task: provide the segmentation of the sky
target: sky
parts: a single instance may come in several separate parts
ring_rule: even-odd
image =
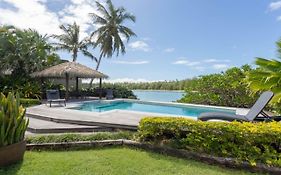
[[[210,73],[218,73],[234,66],[240,66],[246,64],[254,65],[254,61],[256,57],[271,58],[277,58],[276,46],[275,42],[281,38],[281,1],[261,0],[237,0],[233,1],[217,0],[112,0],[116,7],[123,6],[131,13],[136,16],[136,23],[126,23],[137,35],[126,44],[126,54],[103,59],[99,70],[109,76],[111,82],[126,81],[130,82],[168,80],[180,80]],[[86,37],[90,32],[95,30],[97,26],[92,23],[88,13],[97,12],[93,0],[0,0],[0,24],[9,24],[23,29],[30,28],[38,30],[42,34],[60,34],[59,24],[70,24],[75,21],[80,25],[81,33],[81,38]],[[79,54],[78,62],[93,68],[97,64],[90,59]],[[59,52],[62,59],[71,59],[71,54],[64,52]],[[91,50],[95,56],[99,57],[99,48]],[[100,0],[101,3],[105,2]]]

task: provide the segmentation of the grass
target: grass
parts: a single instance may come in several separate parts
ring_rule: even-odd
[[[40,175],[55,175],[60,174],[74,175],[78,174],[83,175],[88,174],[109,175],[132,174],[137,175],[141,174],[160,175],[169,175],[171,174],[178,175],[182,174],[187,175],[232,175],[247,175],[252,173],[227,169],[209,165],[191,160],[185,160],[159,154],[133,149],[115,147],[117,148],[109,148],[90,150],[68,151],[62,151],[58,152],[52,151],[44,151],[40,152],[32,151],[27,151],[23,162],[0,170],[0,175]]]

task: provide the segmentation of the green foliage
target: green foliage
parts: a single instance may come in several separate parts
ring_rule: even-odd
[[[128,88],[121,86],[118,84],[103,83],[102,88],[102,96],[104,97],[106,94],[106,89],[111,89],[113,90],[113,94],[114,98],[127,98],[134,99],[138,98],[134,95],[133,91],[128,89]],[[83,84],[82,90],[81,93],[90,96],[99,96],[99,88],[93,88],[89,89],[85,88],[88,87],[88,84]],[[94,86],[99,86],[96,84],[94,84]]]
[[[190,84],[191,80],[187,79],[185,80],[165,81],[151,82],[143,82],[133,83],[129,82],[117,83],[113,83],[116,85],[122,86],[132,90],[138,89],[141,90],[183,90]]]
[[[233,122],[229,123],[223,122],[204,122],[181,118],[174,118],[160,117],[158,118],[145,118],[141,120],[139,127],[139,137],[141,141],[161,142],[168,145],[201,153],[205,153],[217,156],[226,157],[232,157],[237,159],[240,161],[247,161],[254,165],[259,162],[272,166],[272,165],[281,167],[281,123],[275,122],[264,123],[264,122],[257,123],[243,122]]]
[[[9,93],[7,97],[5,97],[5,95],[1,93],[0,96],[0,147],[6,146],[9,145],[20,142],[24,139],[24,134],[27,128],[29,120],[25,118],[25,109],[20,105],[20,101],[19,96],[17,93],[16,98],[13,93]]]
[[[244,81],[247,73],[253,71],[247,64],[241,68],[234,67],[227,70],[219,74],[213,74],[201,76],[190,81],[188,85],[185,90],[187,94],[183,98],[179,100],[179,102],[188,103],[202,104],[211,105],[228,106],[235,107],[251,107],[255,101],[257,97],[257,95],[252,96],[251,92]]]
[[[41,101],[37,99],[27,99],[21,98],[20,100],[20,104],[24,107],[28,107],[41,104]]]
[[[255,71],[249,72],[246,79],[248,83],[250,88],[255,92],[266,91],[264,90],[269,90],[273,91],[275,95],[271,101],[271,103],[273,106],[276,112],[281,113],[281,107],[280,109],[281,101],[281,62],[277,60],[269,60],[261,58],[257,58],[255,63],[259,66]],[[281,40],[279,44],[278,46],[281,46]]]
[[[43,69],[51,65],[57,64],[60,60],[58,55],[53,52],[52,47],[47,41],[48,37],[40,35],[38,32],[30,29],[28,30],[22,30],[11,27],[3,26],[5,27],[0,27],[0,72],[5,73],[11,73],[12,77],[28,77],[32,73]]]
[[[131,90],[128,89],[124,87],[120,86],[116,84],[105,84],[104,83],[103,88],[107,89],[111,89],[113,90],[113,94],[114,98],[127,98],[136,99],[136,97]]]
[[[134,132],[126,131],[121,131],[117,132],[101,132],[90,134],[71,134],[51,135],[44,135],[32,136],[28,136],[26,139],[27,143],[39,144],[42,143],[55,143],[70,142],[85,141],[104,140],[108,140],[127,139],[133,139],[135,134]]]
[[[130,21],[135,22],[135,16],[127,12],[125,8],[122,7],[116,8],[110,0],[106,0],[106,6],[97,1],[96,2],[98,13],[95,12],[90,14],[95,25],[100,26],[96,30],[91,33],[91,37],[97,37],[97,40],[95,42],[95,46],[100,46],[100,56],[97,61],[97,65],[96,70],[98,70],[101,60],[104,56],[110,58],[116,52],[117,57],[120,51],[123,54],[125,54],[125,45],[121,38],[123,35],[128,41],[131,37],[136,35],[132,30],[124,25],[126,22]]]
[[[10,92],[15,92],[19,93],[20,97],[23,98],[29,98],[40,99],[41,97],[41,91],[40,84],[37,82],[29,78],[14,77],[11,75],[7,75],[3,77],[0,77],[0,83],[1,81],[0,87],[0,91],[5,94],[7,95]]]
[[[92,58],[90,59],[95,59],[97,62],[97,59],[88,51],[88,47],[94,44],[88,40],[90,39],[86,38],[80,40],[80,28],[74,21],[73,25],[60,25],[60,28],[63,32],[63,34],[59,35],[54,35],[52,36],[60,42],[54,43],[52,44],[54,45],[56,50],[64,50],[69,52],[72,53],[72,61],[76,62],[75,61],[77,60],[78,52],[80,52],[85,56]]]

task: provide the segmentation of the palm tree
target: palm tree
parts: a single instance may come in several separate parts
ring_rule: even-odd
[[[95,46],[100,46],[100,55],[97,61],[96,71],[99,68],[102,58],[105,57],[111,58],[115,51],[117,56],[118,56],[120,52],[124,55],[126,51],[125,46],[122,40],[122,36],[126,38],[128,42],[131,37],[136,35],[129,27],[124,26],[124,22],[128,20],[134,22],[135,22],[135,16],[127,12],[124,7],[115,8],[111,1],[112,0],[107,0],[106,2],[107,8],[100,3],[96,1],[97,11],[98,9],[99,14],[95,13],[89,13],[93,20],[93,23],[99,26],[95,31],[91,33],[91,38],[96,37]]]
[[[53,35],[53,38],[57,39],[59,42],[52,44],[54,45],[56,50],[65,50],[71,53],[72,53],[72,61],[75,62],[76,62],[78,53],[79,51],[84,55],[93,59],[97,62],[97,59],[88,51],[88,47],[94,44],[87,38],[85,38],[80,41],[80,35],[79,37],[80,31],[80,29],[78,25],[74,21],[73,25],[66,24],[68,25],[64,26],[66,25],[60,25],[60,28],[63,32],[63,34],[59,35]]]
[[[249,83],[249,87],[255,92],[267,90],[269,90],[273,91],[275,95],[271,102],[276,104],[281,103],[281,63],[279,60],[273,59],[269,60],[269,59],[260,58],[256,58],[256,65],[258,65],[258,68],[254,71],[250,71],[246,79]],[[280,56],[281,56],[281,40],[277,42],[278,51]]]

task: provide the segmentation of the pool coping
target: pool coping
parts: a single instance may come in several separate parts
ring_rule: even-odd
[[[107,103],[114,102],[132,102],[142,104],[151,104],[167,106],[182,107],[195,107],[210,108],[217,109],[230,110],[234,110],[236,111],[238,109],[247,109],[245,108],[228,107],[222,106],[206,105],[196,104],[186,103],[170,102],[152,101],[146,101],[134,99],[127,99],[117,98],[119,99],[107,100],[99,100],[98,101],[109,102]],[[70,103],[71,107],[67,107],[65,108],[69,109],[73,107],[76,107],[84,103],[95,102],[92,100],[90,101],[76,102]]]

